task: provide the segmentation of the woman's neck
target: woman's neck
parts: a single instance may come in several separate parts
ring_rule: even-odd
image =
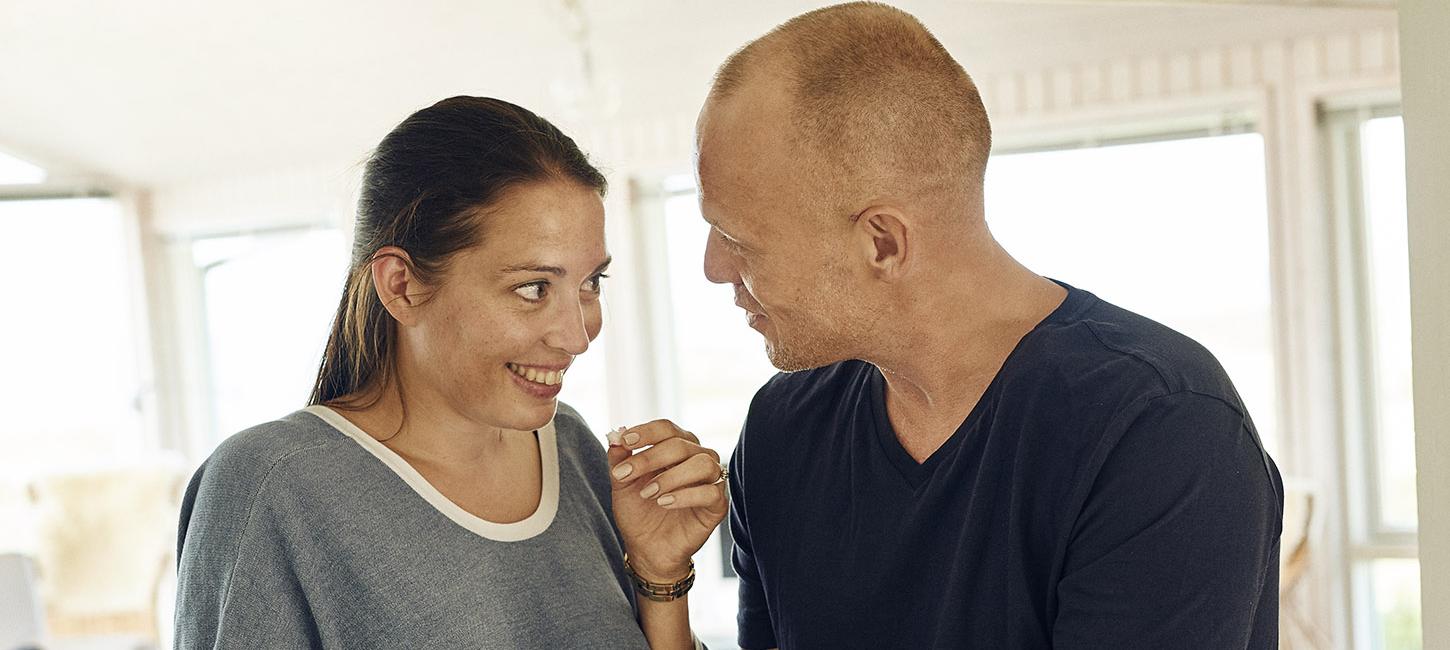
[[[402,390],[397,376],[380,386],[337,401],[337,411],[365,432],[404,457],[441,467],[475,467],[488,460],[509,457],[506,451],[522,445],[535,445],[532,432],[513,431],[477,422],[457,412],[436,392],[411,381]],[[347,404],[358,404],[355,409]]]

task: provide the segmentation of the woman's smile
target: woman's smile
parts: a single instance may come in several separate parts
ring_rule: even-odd
[[[567,367],[553,367],[527,366],[510,362],[505,365],[516,383],[530,395],[545,399],[556,397],[562,388],[562,383]]]

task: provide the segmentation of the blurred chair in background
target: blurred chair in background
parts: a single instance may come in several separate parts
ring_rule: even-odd
[[[166,583],[174,573],[174,548],[177,513],[186,475],[180,461],[165,458],[144,464],[40,477],[31,483],[31,495],[37,512],[38,558],[41,592],[50,635],[55,640],[106,637],[119,647],[159,647],[164,643],[161,617],[169,614],[169,604],[160,602],[173,587]]]

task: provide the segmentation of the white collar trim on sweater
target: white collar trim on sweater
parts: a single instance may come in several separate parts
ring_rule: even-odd
[[[528,517],[515,523],[501,523],[489,521],[468,512],[443,495],[403,458],[331,408],[323,405],[313,405],[305,409],[353,440],[381,461],[438,511],[459,525],[487,539],[503,542],[523,541],[544,533],[556,516],[559,500],[559,467],[555,426],[552,420],[536,432],[540,452],[542,487],[538,508]]]

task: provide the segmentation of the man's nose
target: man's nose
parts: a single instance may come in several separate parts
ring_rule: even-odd
[[[707,238],[703,263],[705,277],[712,283],[725,284],[738,284],[739,278],[738,271],[735,266],[734,256],[727,250],[712,232]]]

